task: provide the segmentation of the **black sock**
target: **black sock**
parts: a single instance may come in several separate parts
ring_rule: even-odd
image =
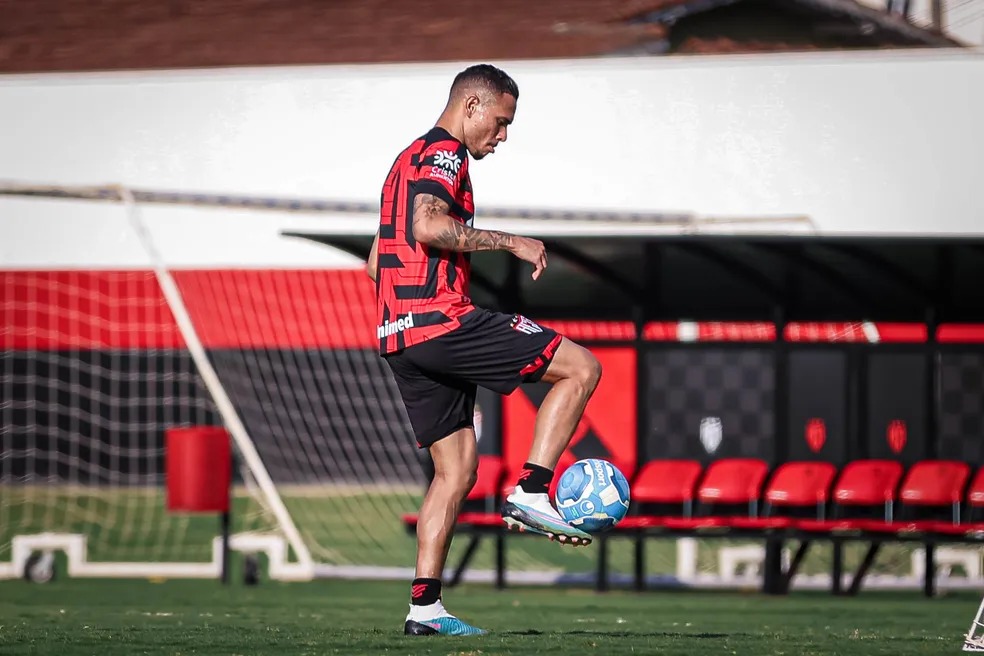
[[[518,485],[527,493],[547,493],[551,481],[553,477],[553,471],[539,465],[528,462],[524,464],[519,476]]]
[[[440,599],[442,583],[440,579],[426,578],[417,578],[413,580],[411,591],[411,604],[420,606],[433,604]]]

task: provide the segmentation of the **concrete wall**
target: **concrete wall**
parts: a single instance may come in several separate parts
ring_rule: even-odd
[[[808,215],[823,233],[984,234],[984,54],[935,51],[931,52],[616,59],[503,63],[521,85],[519,109],[509,142],[472,170],[480,216],[482,206],[681,212],[723,217]],[[430,127],[444,104],[448,82],[461,65],[342,67],[0,77],[0,179],[73,184],[118,183],[164,189],[376,201],[387,169],[400,148]],[[344,221],[355,230],[372,233],[375,217],[280,217],[256,213],[160,207],[145,211],[167,260],[175,266],[230,263],[314,266],[352,261],[315,246],[276,237],[282,227],[315,227]],[[134,264],[144,261],[117,207],[60,201],[0,200],[0,266]]]

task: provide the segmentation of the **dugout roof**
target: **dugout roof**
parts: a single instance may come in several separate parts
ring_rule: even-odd
[[[531,268],[505,252],[473,254],[472,296],[477,303],[489,308],[520,312],[543,319],[592,319],[642,322],[658,320],[729,321],[888,321],[937,323],[950,322],[984,322],[984,238],[742,235],[661,235],[629,230],[616,235],[595,234],[541,235],[548,249],[549,268],[539,281],[529,279]],[[283,234],[324,243],[365,259],[369,255],[371,235],[288,232]],[[532,221],[527,234],[539,233]]]

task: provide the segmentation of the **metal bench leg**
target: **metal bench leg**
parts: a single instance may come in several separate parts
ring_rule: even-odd
[[[840,595],[842,591],[843,565],[843,542],[835,538],[832,543],[833,550],[832,569],[832,580],[831,591],[833,595]]]
[[[449,588],[459,584],[464,573],[479,545],[482,537],[480,534],[471,534],[470,541],[455,570],[448,584]]]
[[[599,591],[607,591],[609,587],[608,580],[608,538],[600,535],[597,541],[599,550],[598,555],[598,560],[596,582],[596,589]]]
[[[634,586],[636,591],[642,591],[646,589],[645,572],[645,548],[644,537],[641,533],[635,536],[634,549]]]
[[[925,543],[925,563],[924,586],[924,592],[925,596],[930,598],[934,596],[935,592],[935,544],[931,543]]]
[[[877,554],[880,549],[882,543],[879,541],[872,541],[869,546],[864,558],[853,579],[848,592],[849,595],[857,595],[860,590],[863,580],[874,561]]]

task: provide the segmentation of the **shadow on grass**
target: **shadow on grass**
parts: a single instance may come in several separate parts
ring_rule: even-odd
[[[641,632],[619,631],[597,631],[583,630],[561,631],[542,631],[531,629],[530,630],[516,631],[495,632],[495,635],[528,636],[564,636],[575,637],[579,636],[616,637],[640,637],[665,638],[712,639],[747,637],[754,635],[749,633],[695,633],[673,632]]]

